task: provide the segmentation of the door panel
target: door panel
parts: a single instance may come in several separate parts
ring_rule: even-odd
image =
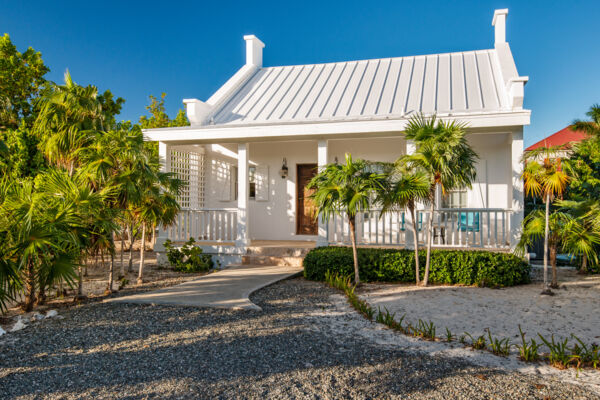
[[[297,202],[296,233],[302,235],[317,235],[318,231],[318,225],[317,216],[318,212],[313,201],[308,197],[315,191],[306,188],[306,186],[317,173],[317,164],[297,164]]]

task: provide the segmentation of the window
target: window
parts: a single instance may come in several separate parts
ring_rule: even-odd
[[[461,189],[459,190],[452,190],[447,192],[445,196],[443,196],[442,201],[442,208],[467,208],[467,189]]]
[[[249,199],[256,199],[256,166],[249,166],[248,173],[249,171]],[[234,179],[233,184],[234,200],[238,200],[238,182],[239,176],[237,167],[232,166]]]
[[[249,198],[252,199],[256,199],[256,167],[254,166],[249,166]]]

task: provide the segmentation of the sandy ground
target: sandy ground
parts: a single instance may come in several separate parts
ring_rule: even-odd
[[[438,336],[443,337],[447,328],[458,337],[466,332],[474,336],[485,334],[487,339],[486,329],[490,330],[494,338],[509,338],[512,344],[521,343],[518,329],[519,323],[528,338],[534,338],[539,342],[538,333],[549,339],[553,333],[557,339],[570,338],[573,333],[586,343],[600,343],[600,276],[582,276],[568,270],[561,270],[559,276],[562,286],[554,296],[541,296],[542,283],[537,282],[527,285],[501,289],[447,286],[437,286],[425,288],[406,285],[387,285],[367,284],[361,289],[359,295],[375,308],[387,309],[396,314],[396,319],[406,314],[405,322],[416,324],[418,319],[435,322]],[[429,353],[441,352],[469,358],[482,365],[541,374],[561,375],[566,381],[582,382],[600,392],[600,371],[594,370],[577,371],[573,369],[562,371],[543,365],[523,363],[517,360],[517,349],[513,347],[511,357],[499,357],[486,352],[475,352],[456,344],[450,346],[446,343],[417,341],[399,334],[397,340],[413,342],[412,346],[419,346]]]

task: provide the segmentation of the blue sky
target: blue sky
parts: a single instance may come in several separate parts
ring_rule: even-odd
[[[29,45],[42,52],[46,64],[51,68],[50,79],[60,81],[67,67],[79,84],[95,84],[101,90],[109,89],[126,100],[121,119],[137,120],[145,111],[149,94],[167,93],[167,111],[172,115],[182,106],[181,99],[194,97],[205,100],[245,62],[243,34],[255,34],[266,43],[263,63],[267,66],[324,62],[493,48],[492,16],[495,8],[509,8],[507,34],[520,74],[531,77],[525,91],[525,107],[532,110],[532,122],[525,132],[525,145],[530,144],[562,128],[576,118],[582,118],[591,104],[600,102],[600,1],[399,1],[300,1],[292,3],[277,1],[250,2],[208,1],[167,2],[101,1],[0,1],[0,33],[7,32],[21,51]]]

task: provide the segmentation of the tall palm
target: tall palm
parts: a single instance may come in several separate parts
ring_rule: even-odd
[[[356,236],[356,217],[358,213],[369,210],[373,198],[377,190],[383,186],[384,176],[374,171],[372,164],[360,159],[353,160],[351,155],[346,153],[346,164],[328,164],[308,183],[307,188],[316,190],[310,196],[315,202],[323,221],[329,221],[334,214],[348,219],[352,246],[354,263],[354,281],[356,285],[360,283]]]
[[[426,261],[423,285],[427,287],[429,275],[433,230],[433,216],[435,209],[435,200],[437,189],[445,193],[449,190],[464,188],[470,188],[472,183],[476,176],[476,163],[478,156],[467,141],[466,136],[465,125],[459,122],[453,121],[448,122],[437,119],[435,115],[429,118],[419,114],[410,118],[405,131],[406,138],[415,142],[416,148],[415,153],[407,156],[403,159],[403,163],[407,168],[424,172],[427,176],[429,183],[429,191],[427,199],[430,206],[430,216],[428,220]]]
[[[420,283],[420,272],[418,234],[416,208],[416,204],[426,202],[429,197],[429,193],[430,185],[428,177],[424,172],[407,169],[405,161],[403,157],[396,161],[392,168],[386,171],[386,181],[384,185],[377,190],[377,196],[376,200],[382,207],[381,216],[390,211],[403,211],[408,210],[411,217],[411,228],[413,235],[415,262],[416,285]]]
[[[97,89],[93,86],[82,87],[73,81],[68,69],[65,74],[65,85],[53,85],[49,94],[40,98],[38,106],[39,112],[34,124],[34,131],[40,139],[40,146],[43,152],[50,162],[57,166],[66,168],[72,176],[77,163],[76,150],[88,145],[92,142],[96,131],[101,130],[103,117],[101,105],[97,98]]]
[[[586,114],[590,119],[590,121],[576,120],[573,123],[573,129],[583,131],[594,137],[600,138],[600,104],[594,104]]]
[[[175,220],[176,216],[180,209],[176,199],[182,184],[180,180],[176,179],[172,173],[156,172],[152,180],[145,183],[141,200],[135,209],[135,214],[142,228],[140,254],[137,284],[143,283],[143,273],[145,258],[145,244],[147,228],[153,229],[159,224],[166,226],[171,225]]]
[[[562,198],[563,193],[567,187],[569,177],[564,169],[559,152],[560,149],[556,147],[550,148],[541,148],[530,152],[524,155],[524,162],[525,166],[522,176],[526,195],[542,198],[545,204],[545,220],[544,247],[544,289],[542,294],[552,294],[548,280],[548,267],[550,224],[550,206],[555,197]],[[558,287],[558,281],[553,278],[552,287]],[[556,276],[556,268],[553,266],[553,276]]]

